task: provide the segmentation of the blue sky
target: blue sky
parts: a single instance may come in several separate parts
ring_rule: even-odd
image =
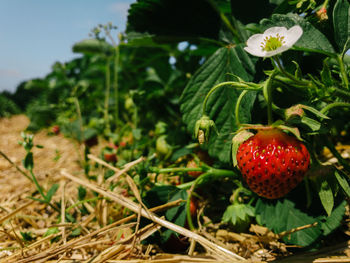
[[[119,27],[117,32],[124,31],[127,17],[127,11],[131,3],[137,0],[58,0],[54,1],[42,0],[1,0],[0,17],[0,92],[5,90],[14,91],[18,84],[22,81],[38,77],[43,77],[50,72],[51,67],[56,61],[65,62],[81,55],[72,53],[71,49],[73,44],[83,39],[88,38],[92,28],[99,24],[104,24],[111,22]]]

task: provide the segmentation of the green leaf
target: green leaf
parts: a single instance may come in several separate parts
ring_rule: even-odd
[[[322,217],[319,219],[326,220],[321,224],[321,228],[323,231],[323,235],[326,236],[328,235],[341,225],[342,220],[344,216],[346,210],[345,207],[347,203],[345,200],[337,206],[333,211],[331,215],[327,217]]]
[[[248,81],[252,79],[255,72],[254,64],[242,47],[243,46],[230,46],[218,49],[197,71],[191,79],[182,94],[181,99],[181,110],[183,114],[183,119],[187,126],[189,131],[193,134],[196,121],[202,116],[202,105],[206,95],[214,85],[223,82],[233,75],[237,75],[243,80]],[[234,87],[224,86],[212,93],[208,100],[206,110],[206,114],[214,121],[219,132],[219,135],[212,133],[209,142],[209,154],[218,158],[222,161],[228,163],[230,159],[231,141],[232,135],[237,129],[234,113],[234,108],[241,91],[235,89]],[[240,121],[242,122],[249,123],[251,119],[251,112],[254,102],[256,96],[255,92],[249,92],[243,99],[241,104]]]
[[[318,193],[322,204],[324,208],[328,215],[329,217],[331,213],[334,205],[334,203],[333,192],[326,178],[324,176],[323,179],[320,183],[319,181],[319,191]]]
[[[147,206],[148,207],[158,206],[167,203],[173,195],[174,195],[180,190],[176,187],[171,185],[165,185],[163,186],[158,186],[154,187],[148,191],[147,192],[143,200]]]
[[[287,199],[280,200],[273,202],[261,199],[259,199],[256,205],[256,213],[259,217],[260,223],[264,225],[275,232],[275,233],[279,233],[299,227],[314,223],[319,220],[312,217],[307,214],[296,208],[294,203]],[[289,244],[293,244],[303,246],[307,246],[311,244],[318,239],[318,237],[322,234],[319,224],[317,226],[310,228],[298,231],[294,233],[289,236],[284,237],[284,241]]]
[[[59,184],[56,183],[55,185],[54,183],[48,191],[45,198],[48,203],[50,202],[54,194],[55,194],[59,187]]]
[[[48,228],[48,230],[44,233],[43,237],[49,236],[55,234],[59,232],[59,228],[57,227],[51,227],[53,228]]]
[[[336,42],[338,46],[339,51],[342,52],[344,50],[346,43],[348,40],[350,36],[350,5],[348,0],[338,0],[335,5],[334,7],[333,14],[333,18],[334,34]]]
[[[74,229],[73,229],[70,235],[72,237],[76,237],[80,235],[81,234],[81,230],[83,230],[79,227]]]
[[[85,39],[73,45],[72,49],[74,53],[94,54],[112,55],[114,51],[114,47],[105,41],[96,39]]]
[[[186,146],[184,147],[179,149],[175,151],[171,157],[170,161],[173,162],[174,162],[179,159],[179,158],[192,153],[193,151],[193,149],[189,148]]]
[[[33,158],[33,154],[32,152],[28,152],[23,161],[23,163],[24,167],[28,170],[32,170],[34,166]]]
[[[167,220],[168,220],[180,226],[184,226],[186,221],[186,204],[185,202],[180,205],[179,206],[168,209],[165,214]],[[178,200],[180,199],[185,200],[188,198],[187,191],[185,189],[178,191],[175,195],[174,194],[168,202]],[[163,237],[164,241],[168,240],[172,234],[177,234],[173,231],[168,229],[164,232]]]
[[[305,124],[306,125],[313,131],[318,131],[321,127],[321,123],[315,120],[305,116],[302,116],[301,119],[301,123]]]
[[[347,176],[345,174],[338,170],[335,171],[335,176],[339,184],[342,188],[348,197],[350,197],[350,188],[349,184],[347,180]]]
[[[331,71],[329,67],[327,61],[329,60],[324,60],[323,64],[323,68],[320,74],[321,76],[322,83],[328,87],[332,86],[334,81],[333,80],[331,73]]]
[[[24,232],[20,231],[20,233],[24,241],[31,241],[35,239],[32,235],[32,233],[30,232]]]
[[[85,196],[86,196],[87,192],[86,188],[80,185],[78,188],[78,199],[79,201],[84,200]]]
[[[168,209],[166,212],[166,218],[171,221],[176,223],[177,222],[181,223],[183,224],[179,224],[183,226],[186,216],[183,217],[182,219],[181,214],[184,212],[185,215],[186,215],[186,211],[183,211],[182,211],[185,205],[185,203],[182,204],[182,205]],[[169,202],[174,201],[181,199],[183,200],[187,200],[187,193],[185,189],[179,191],[170,198]]]
[[[325,119],[330,119],[329,117],[321,112],[310,106],[304,105],[302,105],[302,108],[308,111],[309,111],[319,117]]]
[[[233,204],[229,206],[228,206],[225,211],[222,218],[223,221],[231,223],[235,230],[236,231],[241,232],[246,231],[249,226],[251,222],[251,218],[255,216],[254,209],[254,208],[247,204]]]
[[[139,0],[130,6],[127,24],[127,32],[137,32],[153,34],[159,36],[169,36],[169,39],[163,39],[169,42],[170,40],[181,41],[192,38],[197,37],[217,38],[220,30],[221,20],[219,15],[207,1],[197,0]]]
[[[296,44],[295,43],[295,48],[307,51],[311,51],[325,53],[335,53],[334,49],[331,44],[325,36],[310,23],[301,17],[295,14],[289,14],[285,15],[279,14],[274,14],[271,19],[264,19],[260,22],[265,29],[275,26],[283,26],[289,28],[295,25],[301,26],[303,30],[303,34]]]

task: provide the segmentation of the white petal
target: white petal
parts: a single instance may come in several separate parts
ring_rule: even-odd
[[[266,52],[265,57],[270,57],[283,52],[289,49],[291,47],[285,46],[281,46],[281,47],[275,50],[269,51]]]
[[[247,44],[248,47],[252,48],[261,49],[260,45],[263,40],[263,36],[265,35],[261,34],[256,34],[254,35],[253,35],[248,39],[246,44]]]
[[[300,26],[296,25],[289,29],[286,36],[285,41],[286,42],[285,45],[289,47],[293,46],[299,39],[302,36],[303,32],[302,28]]]
[[[244,47],[244,50],[252,55],[260,57],[265,57],[266,53],[266,51],[263,51],[261,48],[259,49],[248,47]]]
[[[266,35],[270,36],[269,35],[275,36],[278,32],[279,35],[284,36],[287,34],[287,29],[284,27],[272,27],[270,28],[266,30],[265,29],[264,36]]]

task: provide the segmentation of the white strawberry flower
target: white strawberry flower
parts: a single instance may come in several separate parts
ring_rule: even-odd
[[[252,55],[260,57],[270,57],[283,52],[291,48],[299,39],[304,32],[300,26],[296,25],[288,29],[284,27],[272,27],[268,29],[262,34],[256,34],[251,36],[247,41],[247,45],[244,49]]]

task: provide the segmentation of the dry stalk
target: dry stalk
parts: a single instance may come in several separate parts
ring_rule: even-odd
[[[218,245],[195,233],[168,221],[165,220],[158,217],[154,214],[141,208],[140,212],[142,216],[145,217],[162,226],[172,230],[182,235],[193,239],[207,249],[215,257],[220,260],[230,260],[233,262],[239,260],[245,260],[244,258]],[[67,178],[90,189],[99,193],[104,196],[109,198],[119,204],[127,208],[136,213],[139,213],[139,205],[135,203],[129,199],[122,196],[106,190],[99,186],[93,184],[85,180],[80,179],[75,177],[64,171],[61,171],[62,175]]]
[[[116,172],[116,174],[115,175],[107,179],[106,182],[108,182],[108,179],[113,178],[115,178],[112,180],[116,181],[122,174],[125,174],[126,178],[126,180],[134,195],[140,205],[140,210],[142,205],[143,209],[144,208],[147,213],[149,213],[147,207],[143,204],[141,196],[137,187],[134,181],[133,180],[126,172],[134,166],[139,163],[145,160],[145,157],[140,157],[140,158],[125,165],[124,166],[123,170],[119,170],[119,169],[112,166],[100,159],[93,155],[89,154],[88,157],[112,170]],[[139,223],[139,219],[138,217],[138,221]],[[138,213],[136,214],[141,214],[139,213]]]
[[[22,210],[33,203],[34,203],[34,200],[32,200],[14,210],[8,214],[1,218],[0,219],[0,224],[1,224],[8,219],[15,215]]]
[[[318,222],[316,222],[314,223],[298,227],[290,230],[284,231],[278,234],[277,233],[278,238],[283,238],[285,236],[296,232],[302,230],[313,227],[317,226]]]
[[[26,178],[32,182],[33,182],[30,176],[17,165],[4,153],[1,151],[0,150],[0,155],[7,160],[10,164],[16,168],[16,170],[26,177]]]
[[[17,263],[21,263],[34,262],[43,259],[48,259],[67,251],[68,250],[73,250],[75,245],[79,245],[80,243],[97,235],[103,230],[103,231],[106,229],[100,229],[95,231],[90,234],[84,236],[77,239],[74,239],[56,248],[50,249],[24,259],[16,261]],[[133,222],[132,224],[128,224],[117,227],[121,229],[124,228],[128,228],[135,224]]]
[[[66,182],[64,179],[62,186],[61,204],[61,224],[65,224],[65,188]],[[62,238],[65,245],[66,243],[66,230],[65,226],[62,226]]]
[[[119,225],[124,224],[136,218],[136,214],[132,214],[134,215],[129,216],[100,229],[86,235],[78,239],[70,241],[70,246],[76,245],[73,249],[79,249],[82,247],[90,246],[91,242],[79,245],[83,241],[99,235],[108,231],[114,229]],[[46,237],[41,239],[34,243],[23,249],[23,252],[26,253],[32,249],[36,248],[43,243],[55,237],[62,235],[62,231],[60,232]],[[172,202],[156,207],[150,209],[151,212],[157,212],[162,211],[175,206],[178,206],[184,200],[177,200]],[[21,250],[8,257],[3,261],[0,261],[1,263],[6,262],[15,262],[11,260],[17,257],[21,254],[22,250]],[[87,218],[86,222],[83,222],[82,225],[87,225],[96,215],[92,214]],[[134,226],[135,222],[131,224],[125,225],[122,228]],[[65,249],[69,249],[68,245]],[[32,262],[30,261],[24,261],[27,262]],[[69,243],[69,242],[65,244],[67,245]],[[50,252],[49,250],[45,252]]]

